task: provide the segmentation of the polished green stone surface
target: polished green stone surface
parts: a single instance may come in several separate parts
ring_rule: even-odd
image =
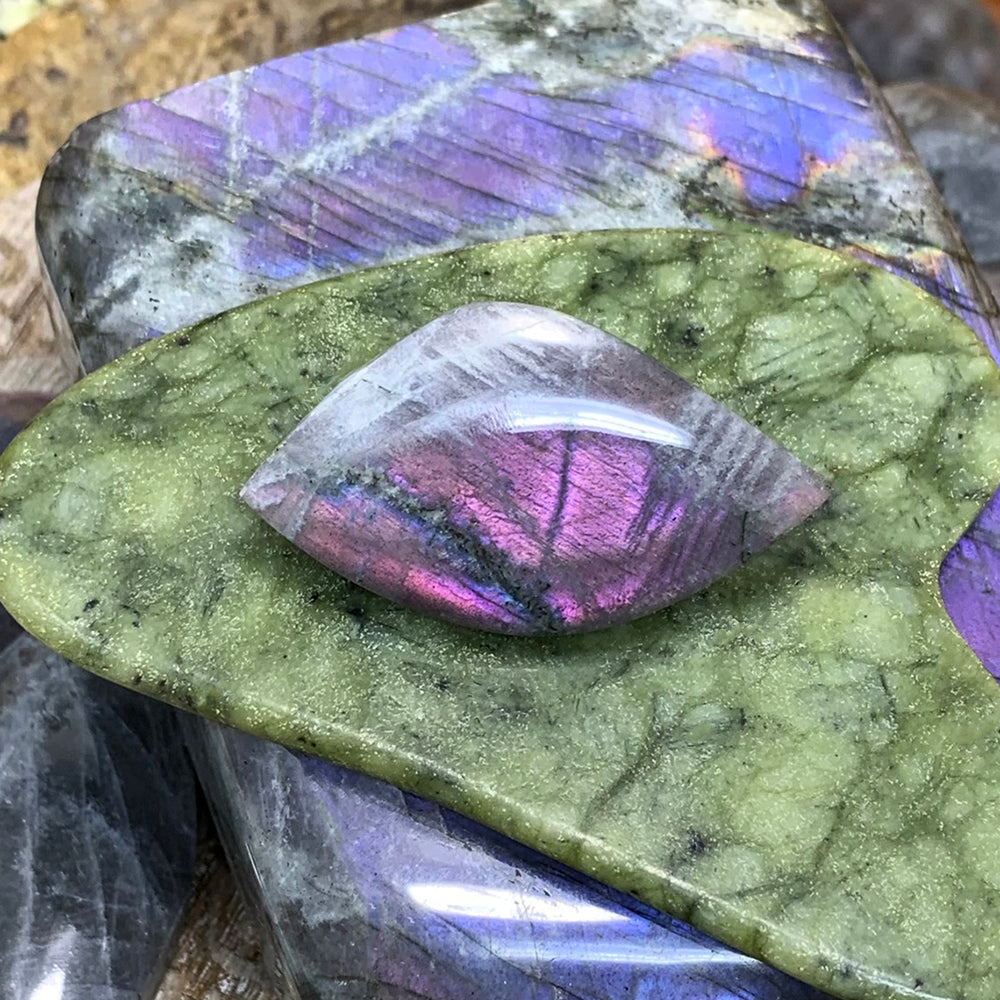
[[[936,580],[939,561],[1000,481],[1000,377],[970,330],[911,284],[842,256],[777,237],[677,232],[615,233],[520,240],[360,273],[256,303],[149,345],[94,374],[57,402],[7,450],[0,466],[0,598],[27,627],[69,657],[121,682],[221,720],[365,770],[453,807],[667,910],[823,988],[850,997],[926,996],[986,1000],[1000,996],[1000,692],[958,636],[941,606]],[[245,479],[339,378],[440,313],[477,298],[528,301],[565,311],[634,343],[746,417],[832,481],[833,498],[818,515],[708,591],[646,619],[605,632],[546,641],[472,633],[415,615],[342,582],[269,529],[236,496]]]

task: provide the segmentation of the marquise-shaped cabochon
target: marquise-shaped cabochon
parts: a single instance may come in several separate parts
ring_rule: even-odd
[[[478,302],[456,308],[422,327],[340,383],[257,470],[240,495],[274,527],[315,558],[354,582],[403,605],[461,625],[515,635],[581,632],[610,626],[653,612],[714,582],[816,510],[828,495],[824,482],[789,452],[721,404],[640,351],[603,331],[555,310],[508,302]]]

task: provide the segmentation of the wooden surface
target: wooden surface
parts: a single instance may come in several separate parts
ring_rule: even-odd
[[[171,960],[153,1000],[277,1000],[279,994],[271,987],[264,965],[260,929],[244,904],[214,835],[206,838],[202,845],[200,875],[195,896],[189,909]]]
[[[4,37],[11,34],[35,18],[48,6],[56,6],[64,0],[0,0],[0,41]]]
[[[34,235],[33,217],[38,185],[34,182],[0,202],[0,393],[21,395],[28,393],[56,395],[78,378],[82,370],[72,337],[60,320],[59,308],[49,296]]]
[[[62,7],[49,8],[0,44],[0,197],[38,178],[49,157],[77,124],[113,106],[285,54],[463,6],[460,0],[182,0],[76,0]]]

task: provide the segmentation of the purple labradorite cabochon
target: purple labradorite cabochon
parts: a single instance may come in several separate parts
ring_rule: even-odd
[[[405,606],[456,624],[512,635],[564,634],[594,630],[638,618],[706,587],[814,512],[828,496],[825,482],[775,441],[650,357],[606,332],[551,309],[516,303],[478,301],[439,316],[342,381],[257,470],[240,494],[267,522],[313,557],[358,584]]]

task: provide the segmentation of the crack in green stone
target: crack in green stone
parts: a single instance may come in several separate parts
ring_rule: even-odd
[[[911,284],[842,256],[775,236],[652,231],[537,237],[361,272],[244,307],[138,350],[90,377],[55,404],[8,450],[0,465],[0,597],[26,626],[68,657],[117,680],[225,722],[373,773],[450,806],[658,906],[833,993],[868,998],[919,996],[995,1000],[1000,986],[1000,694],[946,618],[936,585],[939,562],[1000,480],[1000,379],[970,330]],[[480,298],[533,302],[569,313],[634,343],[733,408],[833,481],[833,497],[820,513],[712,588],[659,614],[603,633],[536,641],[473,633],[414,615],[342,581],[287,543],[239,502],[237,492],[256,466],[340,378],[431,318]]]

